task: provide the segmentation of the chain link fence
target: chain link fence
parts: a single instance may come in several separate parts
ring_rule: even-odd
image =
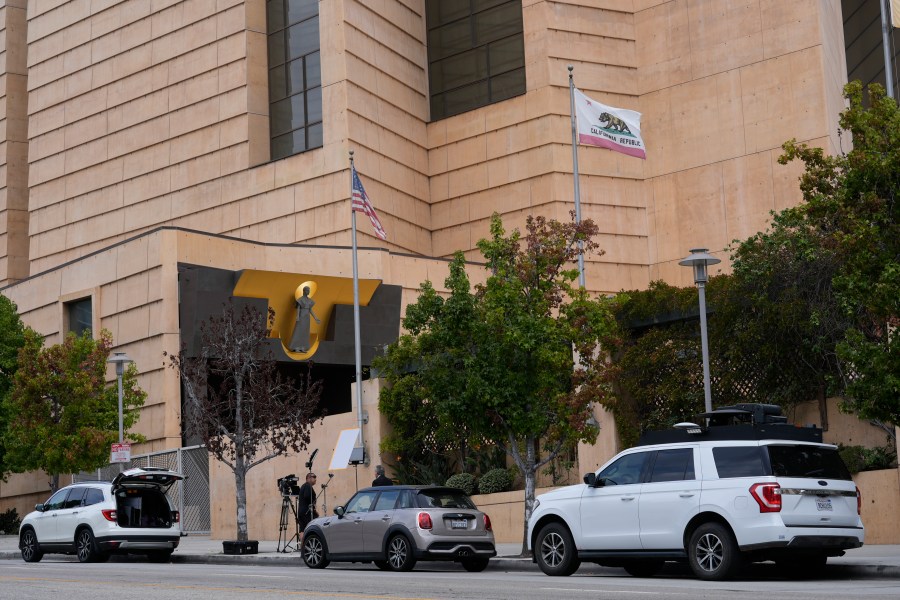
[[[209,459],[207,449],[203,446],[194,446],[134,456],[126,463],[114,463],[93,471],[76,474],[73,478],[73,482],[90,481],[112,481],[117,474],[131,468],[159,467],[180,473],[185,477],[169,489],[168,494],[180,514],[183,531],[189,534],[209,534],[211,529]]]

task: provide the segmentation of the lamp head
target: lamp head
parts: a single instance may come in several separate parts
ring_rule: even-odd
[[[691,254],[687,257],[679,261],[679,265],[692,267],[694,271],[694,280],[696,284],[706,283],[708,280],[707,266],[718,264],[721,260],[712,255],[708,254],[706,248],[694,248],[690,250]]]
[[[115,364],[116,372],[116,376],[122,376],[124,373],[124,365],[130,363],[135,362],[123,352],[115,352],[113,356],[106,361]]]

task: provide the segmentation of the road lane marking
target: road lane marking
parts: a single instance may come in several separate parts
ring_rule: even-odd
[[[669,596],[682,595],[691,595],[686,593],[671,592],[667,591],[663,592],[649,591],[619,590],[612,590],[606,589],[600,590],[594,589],[572,588],[539,588],[543,591],[560,591],[595,594],[624,594],[647,595],[665,595]]]

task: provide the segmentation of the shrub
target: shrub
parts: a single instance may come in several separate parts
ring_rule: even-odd
[[[501,492],[509,490],[513,482],[513,477],[507,469],[501,468],[494,468],[487,472],[479,479],[478,484],[479,493],[486,494]]]
[[[889,445],[884,447],[868,448],[859,445],[849,446],[839,445],[839,452],[846,465],[851,473],[856,473],[864,471],[887,469],[896,466],[897,458],[895,449]]]
[[[445,485],[449,487],[458,488],[462,490],[468,495],[472,495],[475,493],[476,485],[476,480],[475,476],[469,473],[459,473],[448,478]]]
[[[0,534],[10,535],[14,535],[18,534],[21,521],[15,508],[11,508],[0,515]]]

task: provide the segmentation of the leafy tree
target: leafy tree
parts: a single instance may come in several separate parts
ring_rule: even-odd
[[[42,336],[32,330],[26,329],[11,394],[4,403],[4,409],[11,418],[4,436],[6,459],[11,470],[15,472],[42,470],[51,475],[51,490],[58,490],[60,474],[99,468],[108,463],[111,443],[118,441],[118,398],[117,383],[108,384],[106,380],[107,361],[112,344],[111,334],[105,330],[94,340],[87,331],[81,338],[69,332],[63,343],[44,348]],[[123,424],[126,431],[136,423],[146,395],[137,385],[137,370],[132,363],[125,371],[123,378]],[[127,439],[141,441],[141,436],[129,432]]]
[[[615,326],[611,310],[614,300],[589,298],[587,292],[574,286],[578,271],[572,267],[581,241],[587,253],[599,250],[593,238],[598,228],[591,221],[563,223],[541,217],[528,217],[524,237],[517,230],[507,235],[497,214],[491,220],[490,237],[477,243],[490,273],[486,283],[471,289],[462,252],[455,253],[445,285],[450,295],[442,298],[427,281],[423,284],[418,301],[407,308],[403,324],[408,333],[400,338],[376,365],[391,385],[381,394],[380,405],[403,436],[415,428],[396,410],[403,405],[428,414],[436,436],[452,437],[455,431],[474,440],[487,440],[509,454],[525,480],[525,523],[533,510],[536,472],[572,443],[596,439],[596,427],[588,424],[591,403],[610,394],[607,354],[600,351],[600,340],[610,338]]]
[[[817,252],[836,257],[837,265],[831,282],[836,300],[850,323],[843,338],[837,345],[837,356],[844,363],[839,376],[847,397],[846,407],[864,417],[900,425],[900,342],[896,330],[900,320],[900,209],[897,202],[900,185],[900,110],[895,100],[886,96],[884,89],[875,83],[868,88],[868,107],[864,106],[862,84],[852,81],[844,89],[850,106],[840,115],[840,127],[852,135],[853,148],[845,154],[826,156],[822,150],[791,141],[784,145],[785,153],[779,161],[801,160],[807,168],[800,182],[805,202],[787,212],[796,230],[817,239]]]
[[[265,350],[276,313],[270,308],[266,316],[249,303],[239,310],[230,302],[225,304],[222,312],[201,323],[199,352],[197,356],[190,355],[184,346],[179,354],[169,356],[169,366],[180,373],[185,396],[183,427],[187,435],[199,437],[213,456],[232,471],[235,479],[237,540],[248,540],[247,516],[246,475],[252,468],[275,457],[301,451],[307,447],[322,388],[321,381],[313,382],[308,367],[305,381],[300,384],[281,375],[271,351]]]
[[[19,350],[24,344],[24,334],[25,328],[18,315],[16,305],[4,296],[0,295],[0,479],[8,473],[8,469],[6,465],[3,435],[7,427],[8,419],[4,409],[6,399],[12,388],[17,365],[17,361]]]

